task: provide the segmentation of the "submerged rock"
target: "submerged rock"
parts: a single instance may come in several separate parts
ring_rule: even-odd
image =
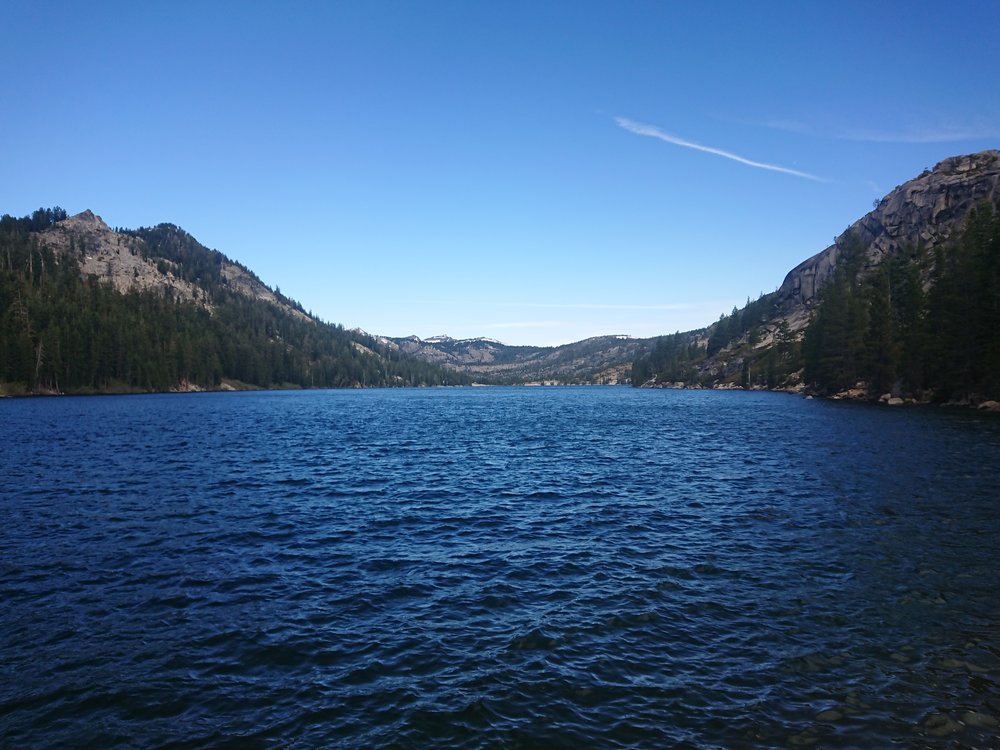
[[[810,746],[819,742],[819,737],[807,730],[800,733],[790,736],[789,739],[790,744],[797,746]]]
[[[922,724],[925,733],[931,736],[938,737],[942,737],[963,731],[963,726],[946,714],[940,713],[935,713],[927,717]]]
[[[989,715],[974,711],[967,711],[961,715],[961,721],[967,725],[982,728],[995,729],[1000,727],[1000,721]]]

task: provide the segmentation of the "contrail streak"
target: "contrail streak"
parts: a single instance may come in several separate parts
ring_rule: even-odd
[[[622,117],[616,117],[615,122],[624,129],[635,134],[656,138],[675,145],[700,151],[729,159],[753,167],[791,175],[819,182],[825,182],[824,179],[808,173],[768,163],[754,161],[724,150],[695,143],[666,133],[654,126],[636,122]]]

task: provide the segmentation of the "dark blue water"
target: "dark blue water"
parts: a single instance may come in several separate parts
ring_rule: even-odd
[[[1000,706],[1000,419],[971,413],[826,403],[777,394],[578,388],[205,394],[0,401],[0,746],[13,748],[76,747],[614,748],[619,747],[997,747]]]

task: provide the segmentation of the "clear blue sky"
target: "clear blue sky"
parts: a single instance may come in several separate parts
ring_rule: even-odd
[[[488,336],[516,344],[558,344],[608,332],[647,336],[704,326],[750,296],[775,289],[790,268],[826,246],[880,196],[946,156],[1000,147],[999,2],[772,3],[514,2],[12,2],[4,3],[0,72],[5,83],[0,115],[0,213],[23,215],[40,206],[61,205],[73,214],[90,207],[114,227],[172,222],[248,267],[326,320],[386,335]]]

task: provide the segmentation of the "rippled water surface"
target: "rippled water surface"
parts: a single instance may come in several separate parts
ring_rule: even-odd
[[[830,747],[997,747],[1000,710],[1000,420],[990,415],[824,403],[778,394],[575,388],[249,393],[0,401],[0,744],[4,747],[395,747],[399,748]]]

